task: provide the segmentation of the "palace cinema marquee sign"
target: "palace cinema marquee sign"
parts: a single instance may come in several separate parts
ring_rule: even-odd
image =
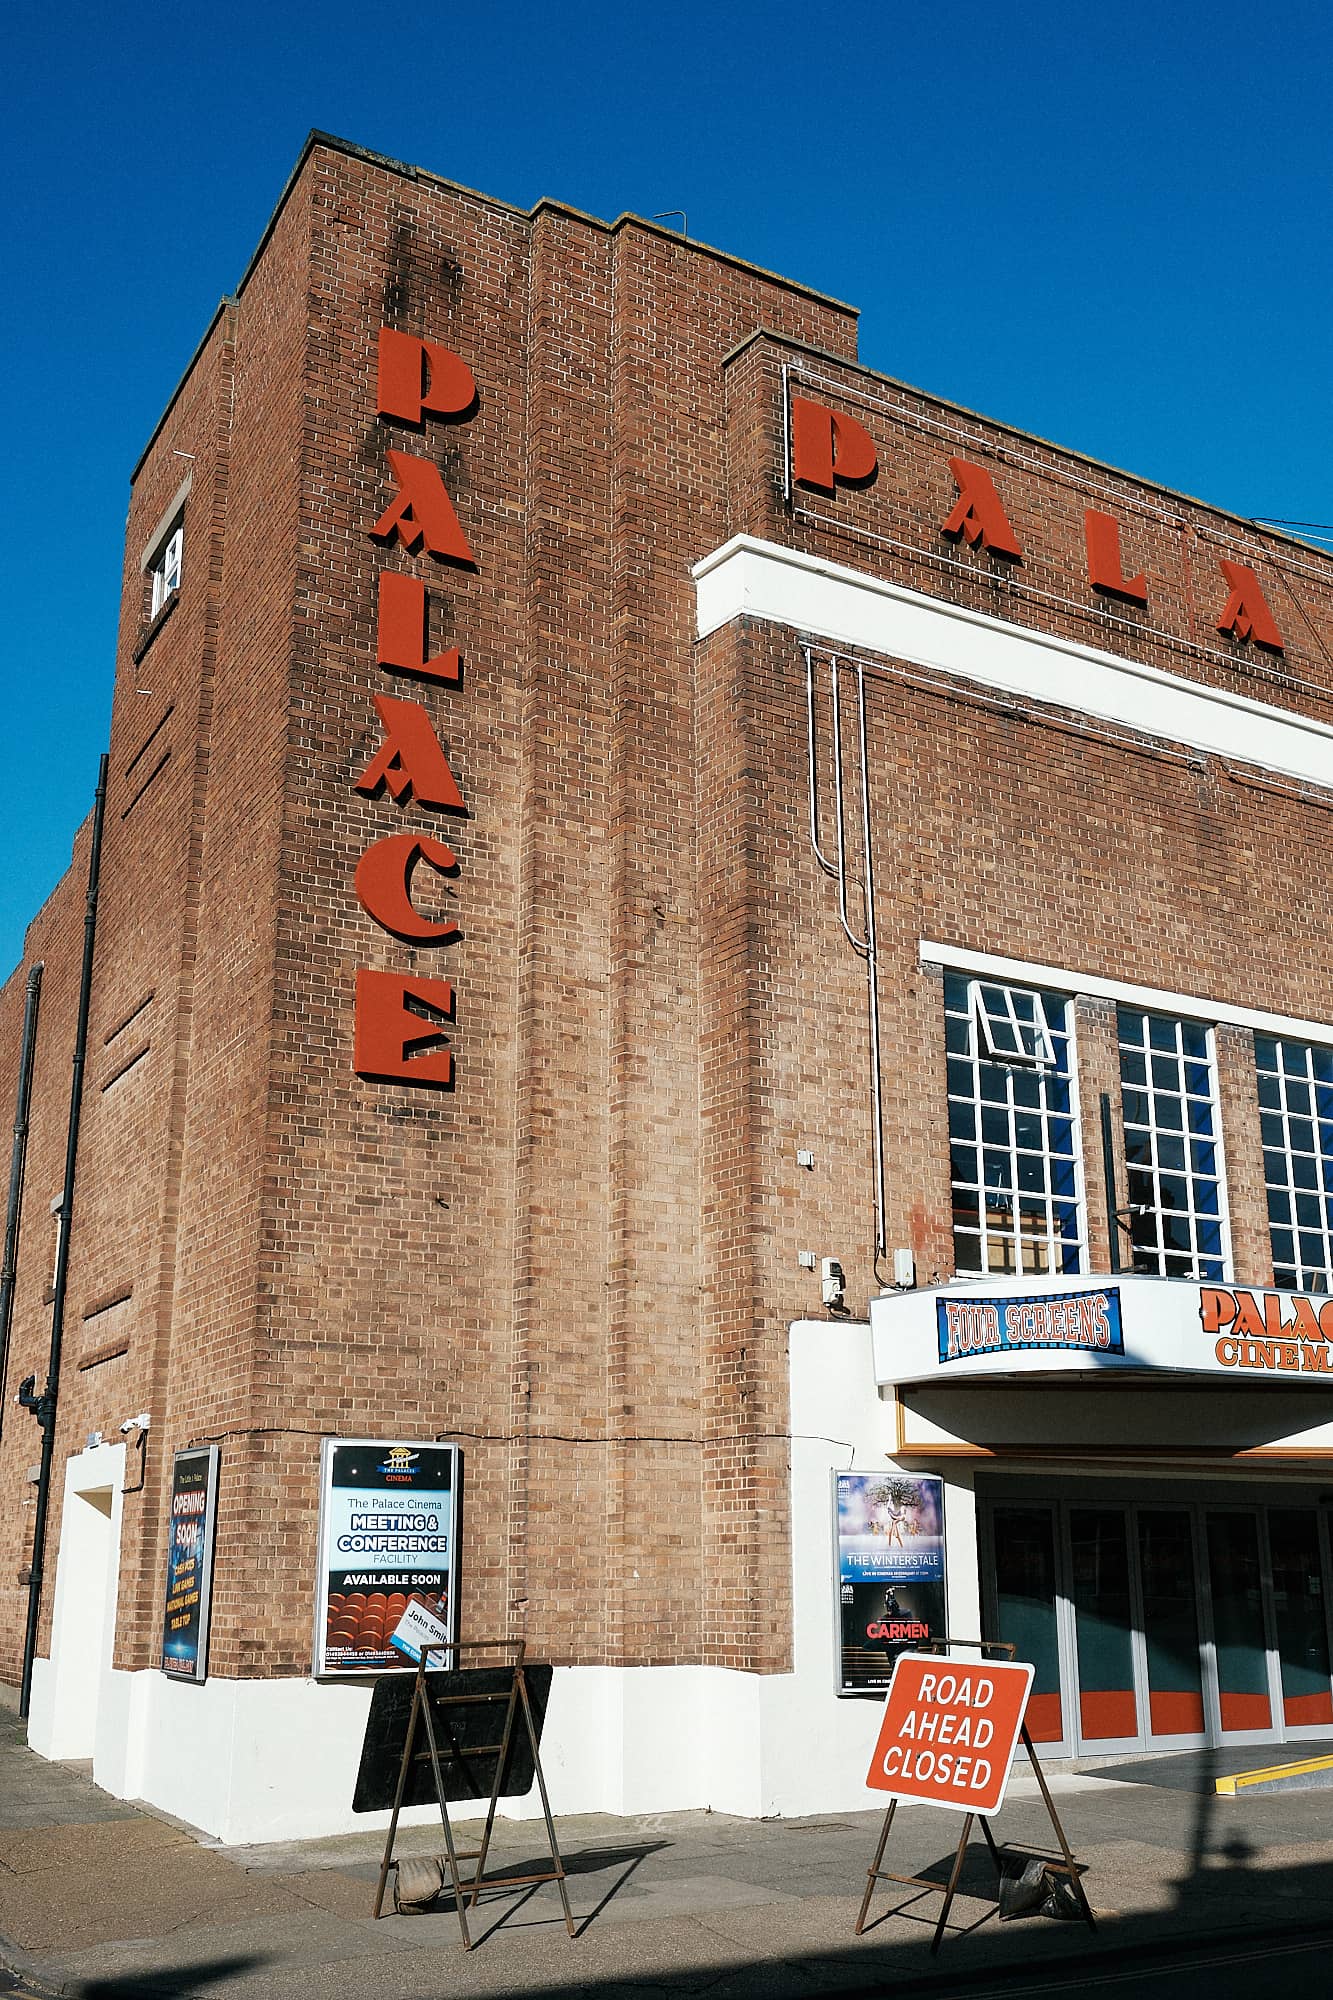
[[[1109,1381],[1127,1374],[1157,1373],[1295,1386],[1333,1384],[1333,1300],[1330,1296],[1121,1273],[1092,1279],[1006,1279],[959,1283],[882,1297],[870,1302],[877,1380],[897,1384],[1072,1375]]]

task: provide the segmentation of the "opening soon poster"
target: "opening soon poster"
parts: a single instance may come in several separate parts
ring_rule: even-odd
[[[174,1454],[169,1509],[169,1531],[161,1661],[161,1670],[171,1678],[201,1683],[206,1679],[219,1455],[219,1448],[215,1445],[178,1451]]]
[[[313,1668],[318,1676],[367,1675],[412,1668],[410,1660],[391,1644],[391,1636],[411,1602],[439,1615],[451,1639],[457,1639],[457,1574],[460,1453],[457,1447],[437,1444],[358,1439],[325,1441],[322,1454],[319,1564]],[[442,1656],[432,1665],[457,1665]]]
[[[943,1481],[937,1477],[886,1472],[834,1474],[834,1495],[839,1634],[837,1693],[844,1695],[887,1688],[898,1655],[947,1636],[943,1503]]]

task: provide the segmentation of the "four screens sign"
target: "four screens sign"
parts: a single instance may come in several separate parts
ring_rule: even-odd
[[[938,1350],[941,1365],[979,1354],[1030,1352],[1034,1350],[1080,1350],[1093,1354],[1124,1355],[1119,1291],[1115,1286],[1085,1291],[997,1299],[939,1298],[936,1302]]]
[[[837,1693],[843,1695],[883,1689],[890,1683],[895,1659],[904,1650],[946,1637],[946,1599],[942,1479],[886,1471],[867,1474],[842,1472],[834,1474],[839,1621]]]
[[[314,1664],[317,1676],[373,1675],[410,1666],[409,1658],[391,1642],[410,1604],[416,1603],[443,1621],[450,1639],[457,1636],[459,1450],[439,1443],[362,1440],[325,1440],[322,1454],[320,1532]]]
[[[219,1448],[215,1445],[178,1451],[174,1455],[169,1511],[169,1533],[161,1661],[162,1672],[174,1679],[203,1683],[207,1676],[209,1614],[215,1533]]]
[[[1033,1677],[1033,1666],[1025,1663],[968,1662],[904,1653],[897,1662],[866,1784],[898,1798],[989,1816],[997,1812],[1003,1801]]]

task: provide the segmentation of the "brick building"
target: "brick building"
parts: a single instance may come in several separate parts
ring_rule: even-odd
[[[133,474],[73,1196],[64,1179],[92,825],[0,997],[0,1105],[17,1103],[31,970],[42,964],[6,1321],[0,1468],[0,1677],[18,1684],[32,1605],[31,1741],[49,1755],[93,1756],[99,1782],[238,1840],[346,1825],[368,1684],[321,1668],[320,1456],[330,1438],[462,1449],[457,1612],[463,1637],[519,1634],[557,1666],[546,1746],[555,1808],[835,1809],[859,1802],[873,1716],[837,1689],[926,1616],[890,1581],[859,1649],[839,1637],[833,1474],[855,1472],[889,1567],[940,1504],[949,1628],[1013,1638],[1038,1667],[1032,1720],[1054,1754],[1088,1756],[1215,1740],[1283,1741],[1333,1726],[1325,1489],[1333,1460],[1333,1022],[1327,825],[1333,790],[1333,565],[1317,551],[861,368],[853,309],[632,217],[608,226],[549,201],[526,213],[320,135],[309,142],[236,294],[221,305]],[[217,1447],[207,1679],[180,1686],[162,1664],[174,1454]],[[30,1583],[41,1430],[15,1392],[46,1381],[54,1308],[63,1322],[45,1561]]]

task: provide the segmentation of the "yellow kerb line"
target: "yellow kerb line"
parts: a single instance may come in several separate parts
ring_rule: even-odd
[[[1235,1795],[1239,1790],[1275,1780],[1333,1768],[1333,1756],[1328,1755],[1308,1760],[1221,1777],[1215,1780],[1216,1794]]]

